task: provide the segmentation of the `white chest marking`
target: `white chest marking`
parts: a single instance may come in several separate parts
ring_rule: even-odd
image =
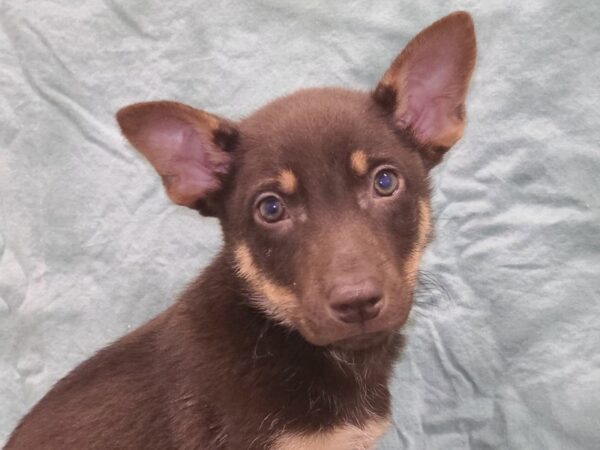
[[[389,424],[388,420],[383,419],[367,422],[364,426],[360,427],[346,425],[326,431],[317,433],[307,434],[285,433],[278,437],[271,448],[271,450],[373,450],[376,441],[385,431]]]

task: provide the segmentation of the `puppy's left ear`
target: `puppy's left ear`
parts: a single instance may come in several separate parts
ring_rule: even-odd
[[[196,209],[206,215],[217,215],[218,203],[216,198],[230,169],[232,158],[232,152],[238,140],[238,131],[233,123],[206,112],[180,103],[167,101],[159,101],[133,104],[118,111],[117,120],[125,137],[153,166],[161,177],[167,194],[174,203]]]
[[[374,99],[392,112],[394,126],[411,133],[422,148],[422,155],[426,166],[430,168],[440,162],[445,152],[462,137],[465,124],[465,100],[476,57],[476,42],[473,21],[467,12],[456,12],[437,21],[413,38],[384,74],[373,94]]]

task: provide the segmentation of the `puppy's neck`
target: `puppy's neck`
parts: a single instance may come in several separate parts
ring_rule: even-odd
[[[386,417],[389,413],[389,393],[387,387],[393,364],[401,347],[401,336],[396,334],[374,347],[352,351],[329,347],[319,347],[306,342],[299,333],[268,318],[252,305],[243,281],[238,278],[223,253],[207,269],[182,298],[182,302],[193,321],[193,326],[202,346],[202,356],[211,367],[216,386],[213,399],[207,399],[223,407],[252,411],[258,418],[274,413],[280,426],[308,431],[324,429],[346,423],[357,425],[374,417]],[[233,404],[228,404],[227,389],[250,394],[234,400]]]

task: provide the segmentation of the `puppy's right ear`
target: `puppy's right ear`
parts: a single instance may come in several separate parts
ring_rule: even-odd
[[[159,101],[133,104],[118,111],[116,117],[123,134],[132,145],[146,157],[161,177],[167,194],[174,203],[197,209],[207,215],[215,215],[211,201],[221,188],[225,176],[229,171],[232,160],[231,153],[238,140],[238,132],[234,124],[211,114],[177,102]]]

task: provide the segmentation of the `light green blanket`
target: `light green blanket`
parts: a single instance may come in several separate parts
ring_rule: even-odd
[[[429,274],[407,330],[408,346],[397,368],[394,386],[394,427],[381,443],[381,449],[599,449],[600,441],[600,1],[386,1],[372,2],[279,1],[39,0],[0,0],[0,444],[23,414],[63,375],[97,350],[165,308],[219,248],[220,236],[216,222],[170,204],[154,171],[121,139],[113,115],[120,106],[145,99],[176,99],[233,119],[240,117],[274,97],[302,87],[332,85],[369,89],[412,35],[436,19],[458,8],[472,12],[478,32],[479,60],[469,99],[467,134],[433,175],[436,236],[423,266]]]

